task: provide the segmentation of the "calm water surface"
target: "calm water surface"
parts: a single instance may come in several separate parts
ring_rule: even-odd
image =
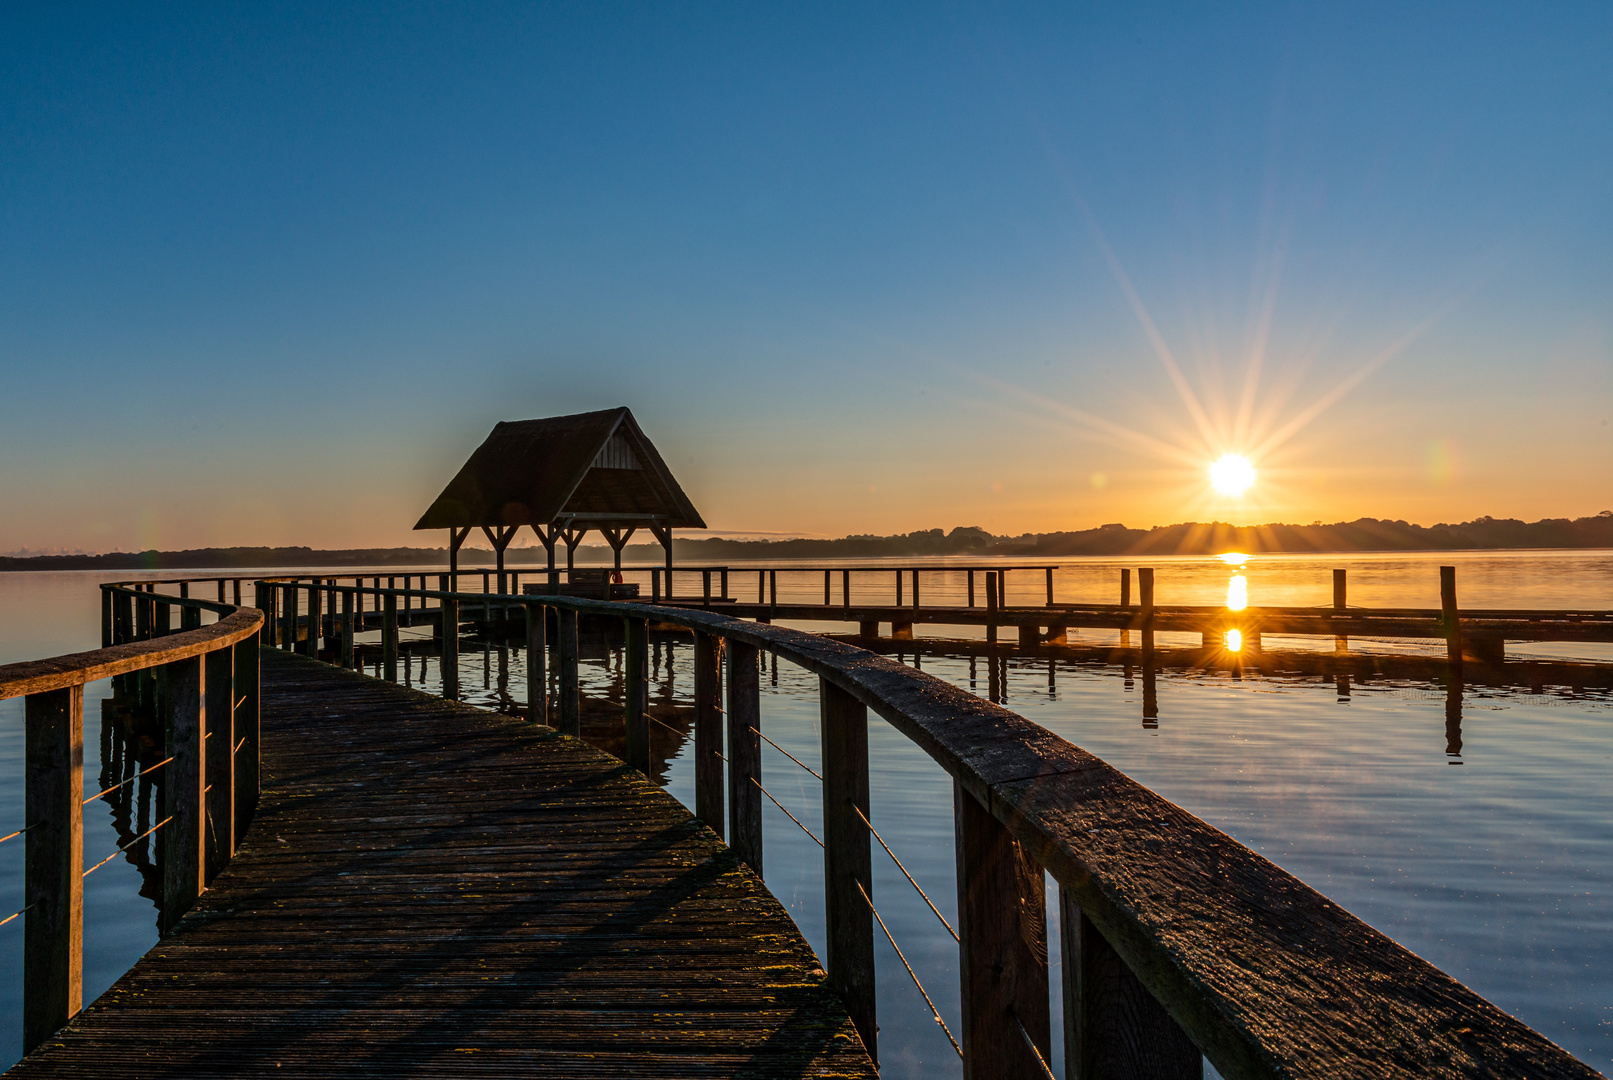
[[[1462,701],[1460,753],[1450,754],[1445,687],[1411,681],[1358,682],[1345,694],[1329,679],[1167,671],[1157,679],[1158,723],[1143,721],[1141,681],[1110,665],[1013,656],[996,674],[1004,703],[1089,750],[1260,852],[1606,1073],[1613,1065],[1613,705],[1607,694],[1549,686],[1527,693],[1469,687]],[[1613,608],[1613,552],[1261,557],[1242,567],[1252,604],[1331,604],[1331,567],[1349,568],[1351,604],[1438,606],[1437,565],[1456,563],[1463,606]],[[949,919],[955,919],[950,780],[901,736],[873,717],[870,727],[873,822]],[[98,574],[0,574],[0,663],[94,647],[99,643]],[[156,940],[155,915],[134,866],[118,857],[86,879],[86,1001],[100,993]],[[883,1071],[888,1077],[959,1075],[957,1059],[888,943],[876,934]],[[956,945],[876,844],[874,902],[953,1031],[957,1031]],[[822,860],[817,844],[770,803],[763,803],[767,881],[816,948],[822,949]],[[807,765],[818,766],[816,679],[769,658],[763,685],[763,730]],[[524,699],[525,656],[465,641],[460,678],[465,700],[490,707]],[[1148,559],[1157,568],[1159,603],[1224,603],[1232,568],[1210,559]],[[21,919],[0,930],[0,1063],[14,1060],[20,1045]],[[0,702],[0,836],[21,825],[21,701]],[[691,646],[669,635],[655,642],[652,712],[692,708]],[[816,780],[764,743],[764,781],[772,794],[814,830],[822,819]],[[1110,601],[1117,595],[1119,567],[1139,560],[1064,560],[1055,582],[1059,601]],[[939,677],[987,694],[991,660],[944,653],[904,659]],[[652,724],[658,756],[669,757],[661,778],[676,797],[692,802],[692,766],[678,736]],[[22,844],[0,843],[0,919],[21,906]],[[583,666],[584,692],[619,698],[619,657],[602,647]],[[119,842],[102,803],[86,808],[86,866],[112,852]],[[99,772],[103,684],[86,688],[86,775]],[[1613,660],[1605,645],[1510,647],[1509,654]],[[1046,579],[1028,570],[1009,575],[1009,602],[1041,603]],[[822,574],[781,575],[781,599],[822,597]],[[962,573],[925,581],[925,604],[962,600]],[[894,575],[882,571],[854,579],[854,597],[894,591]],[[436,661],[415,658],[407,677],[430,690],[441,684]],[[735,567],[729,593],[752,599],[757,576]],[[1351,642],[1360,650],[1415,651],[1433,643]]]

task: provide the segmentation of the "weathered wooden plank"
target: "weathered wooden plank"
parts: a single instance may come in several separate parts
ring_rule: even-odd
[[[265,791],[259,817],[234,860],[178,927],[93,1005],[16,1068],[17,1078],[273,1075],[283,1078],[346,1075],[875,1077],[874,1068],[804,939],[754,875],[667,794],[581,741],[282,653],[265,656]]]

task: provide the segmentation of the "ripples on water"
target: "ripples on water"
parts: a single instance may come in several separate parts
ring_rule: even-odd
[[[1242,841],[1605,1072],[1613,1062],[1613,704],[1607,693],[1544,687],[1540,693],[1468,686],[1460,708],[1459,753],[1453,754],[1444,686],[1409,680],[1357,681],[1344,692],[1330,678],[1165,671],[1157,679],[1158,723],[1143,721],[1143,680],[1108,664],[1009,656],[991,680],[990,659],[942,649],[916,659],[925,672],[985,694],[994,680],[1007,706],[1063,735]],[[1350,566],[1351,604],[1436,605],[1438,562],[1457,562],[1464,606],[1613,608],[1613,560],[1596,552],[1256,559],[1245,567],[1251,604],[1330,604],[1329,566]],[[871,716],[872,820],[948,919],[956,921],[950,780],[903,737]],[[5,618],[0,661],[34,658],[96,645],[99,613],[94,574],[0,575]],[[86,880],[85,997],[90,1001],[155,941],[155,915],[132,864],[116,858]],[[883,1071],[886,1076],[958,1075],[957,1060],[888,944],[876,934]],[[957,1031],[956,945],[876,844],[874,900],[952,1029]],[[767,884],[822,951],[822,852],[782,812],[763,802]],[[770,657],[763,685],[763,731],[803,763],[818,767],[816,679]],[[524,655],[466,641],[460,663],[463,698],[486,708],[524,699]],[[676,712],[693,708],[689,640],[664,635],[655,642],[652,713],[679,726]],[[1224,603],[1229,568],[1206,560],[1147,560],[1159,568],[1159,603]],[[13,1060],[20,1042],[20,919],[0,931],[0,1063]],[[0,836],[21,813],[21,701],[0,702]],[[764,743],[764,784],[809,827],[822,820],[816,780]],[[1110,600],[1118,560],[1084,560],[1060,576],[1061,600]],[[692,802],[691,750],[660,725],[651,725],[657,760],[670,754],[660,778],[677,798]],[[600,647],[583,664],[583,693],[619,699],[619,656]],[[0,844],[0,918],[21,906],[21,843]],[[87,865],[117,846],[105,809],[95,803],[85,812]],[[103,683],[86,692],[86,779],[98,773]],[[435,658],[410,661],[409,680],[430,690],[441,684]],[[1527,647],[1531,654],[1595,657],[1597,646]],[[1040,600],[1042,583],[1027,576],[1022,588]]]

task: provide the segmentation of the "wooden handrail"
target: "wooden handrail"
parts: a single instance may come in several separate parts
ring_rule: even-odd
[[[40,1045],[82,1008],[84,839],[83,724],[85,684],[121,676],[114,693],[131,692],[162,719],[167,755],[163,777],[163,820],[149,831],[163,828],[161,926],[170,929],[234,853],[236,839],[257,805],[259,790],[259,635],[266,621],[259,610],[186,597],[171,597],[109,583],[103,586],[103,641],[109,640],[117,623],[124,640],[101,649],[0,666],[0,699],[25,697],[26,785],[23,1037],[25,1053]],[[163,632],[142,616],[140,629],[127,624],[135,603],[182,608],[186,630]],[[222,616],[210,626],[199,626],[203,609]]]
[[[736,646],[736,656],[764,649],[821,677],[827,717],[833,694],[881,716],[940,765],[955,780],[960,850],[960,915],[966,1072],[974,1076],[1023,1075],[1027,1039],[1046,1039],[1046,940],[1038,969],[1029,942],[1045,926],[1039,881],[1043,868],[1060,884],[1066,987],[1066,1053],[1087,1059],[1107,1053],[1114,1023],[1140,1025],[1151,1076],[1192,1076],[1201,1050],[1227,1078],[1528,1076],[1589,1078],[1600,1075],[1541,1035],[1239,842],[1038,724],[942,680],[843,641],[707,611],[541,594],[495,596],[427,590],[378,590],[384,596],[508,604],[561,611],[562,731],[576,712],[575,644],[564,641],[578,614],[678,625]],[[872,960],[860,969],[863,934],[831,927],[826,966],[873,1050]],[[866,846],[867,836],[826,796],[825,842],[831,868]],[[831,741],[826,728],[824,768],[855,788],[856,769],[866,778],[866,743]],[[280,589],[358,592],[353,586],[281,584]],[[860,720],[837,703],[833,714],[854,733]],[[830,901],[831,918],[849,918],[843,895]],[[850,975],[835,942],[860,956]],[[851,763],[827,760],[852,745]]]
[[[262,613],[249,607],[233,611],[211,625],[156,638],[39,660],[0,665],[0,700],[70,687],[202,655],[238,643],[257,633],[263,625]],[[163,602],[213,608],[220,605],[163,597]]]

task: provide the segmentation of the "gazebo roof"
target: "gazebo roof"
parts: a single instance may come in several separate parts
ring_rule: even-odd
[[[599,412],[499,423],[418,521],[414,529],[566,525],[595,527],[634,526],[702,528],[706,525],[626,406]]]

